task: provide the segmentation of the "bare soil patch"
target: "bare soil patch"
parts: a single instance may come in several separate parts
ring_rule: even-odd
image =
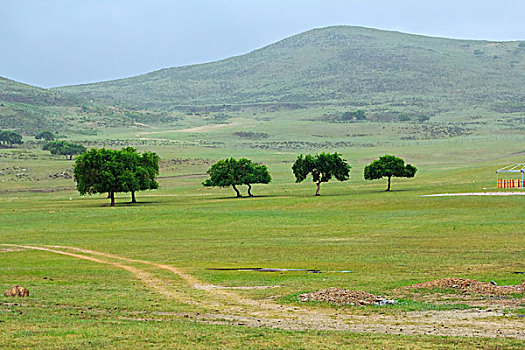
[[[231,122],[233,123],[217,124],[207,125],[196,127],[181,129],[177,129],[157,131],[145,132],[137,133],[136,136],[150,135],[162,133],[191,133],[189,132],[197,133],[201,133],[217,129],[225,128],[230,127],[236,126],[239,124],[236,122]],[[158,140],[163,140],[162,138]]]
[[[439,194],[421,195],[424,197],[435,197],[454,196],[506,196],[521,195],[525,195],[525,192],[470,192],[468,193],[449,193]]]
[[[416,284],[406,287],[408,289],[453,289],[459,292],[467,294],[474,294],[492,296],[500,296],[504,295],[525,293],[525,281],[518,285],[504,286],[499,286],[489,283],[471,279],[455,278],[445,278],[437,280]]]

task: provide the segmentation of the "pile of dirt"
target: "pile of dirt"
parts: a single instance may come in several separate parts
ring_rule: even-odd
[[[505,286],[501,286],[491,283],[483,282],[471,279],[455,278],[445,278],[442,279],[416,284],[406,287],[409,289],[418,289],[422,288],[427,289],[453,289],[462,293],[468,294],[491,295],[491,296],[525,293],[525,281],[518,285]]]
[[[371,305],[369,304],[382,305],[393,304],[397,301],[385,299],[376,295],[361,291],[352,291],[350,290],[332,287],[332,288],[325,289],[314,292],[301,294],[298,297],[301,302],[314,301],[319,301],[326,302],[338,305]]]

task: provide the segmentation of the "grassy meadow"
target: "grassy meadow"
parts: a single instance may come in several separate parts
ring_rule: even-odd
[[[268,113],[261,115],[232,114],[226,122],[209,124],[213,115],[182,118],[173,124],[104,129],[94,135],[70,136],[90,147],[121,147],[129,145],[159,153],[162,160],[159,190],[137,194],[138,203],[131,205],[128,194],[118,194],[116,207],[110,209],[104,195],[80,198],[70,177],[73,162],[46,154],[34,141],[21,148],[0,150],[0,244],[70,246],[176,267],[206,283],[228,287],[269,286],[273,288],[235,290],[243,298],[316,310],[330,308],[325,305],[302,305],[292,296],[332,286],[389,296],[395,288],[445,277],[471,278],[501,284],[519,284],[524,276],[512,272],[525,270],[523,197],[421,197],[425,194],[481,191],[495,186],[495,171],[508,163],[524,161],[523,134],[519,126],[504,126],[495,114],[469,134],[432,137],[416,123],[331,123],[315,119],[326,111],[311,109],[300,118],[297,111]],[[0,286],[5,289],[16,284],[29,288],[31,295],[25,299],[3,298],[0,308],[0,346],[15,348],[149,348],[281,348],[520,348],[522,341],[505,338],[471,338],[310,330],[296,330],[246,327],[225,322],[218,324],[190,321],[184,313],[205,313],[211,310],[205,291],[188,288],[183,278],[133,261],[127,262],[129,269],[42,251],[0,246]],[[270,185],[254,185],[255,198],[235,199],[233,189],[203,188],[206,171],[213,162],[227,156],[246,157],[267,165],[274,179]],[[339,151],[352,165],[350,181],[322,183],[320,197],[314,197],[315,186],[310,180],[296,185],[290,167],[298,154],[324,151]],[[420,169],[414,179],[392,179],[392,192],[385,194],[386,181],[365,181],[362,174],[364,166],[382,154],[396,154]],[[343,307],[340,312],[364,314],[381,312],[388,314],[436,308],[430,303],[407,303],[389,309]],[[245,267],[317,269],[328,273],[220,271],[209,268],[241,268]],[[431,130],[454,120],[454,116],[443,114],[441,124],[427,124]],[[144,269],[142,277],[133,272],[132,267]],[[154,289],[143,281],[159,281]],[[173,290],[173,298],[158,291]],[[244,135],[237,132],[251,132],[265,135]],[[109,262],[120,263],[117,258],[106,257]]]

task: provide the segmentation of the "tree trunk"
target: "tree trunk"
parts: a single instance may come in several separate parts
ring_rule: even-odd
[[[132,201],[132,203],[137,203],[135,196],[135,191],[131,191]]]
[[[236,193],[236,196],[237,198],[242,197],[242,196],[239,191],[236,187],[237,186],[233,185],[232,186]]]
[[[73,157],[72,153],[70,156],[69,154],[69,160],[72,160],[72,155]]]
[[[249,197],[253,197],[253,194],[251,192],[251,184],[248,184],[248,193]]]
[[[388,186],[386,190],[386,191],[390,191],[391,179],[390,175],[388,178]]]
[[[315,184],[317,184],[317,188],[315,196],[320,196],[319,190],[320,192],[320,186],[321,182],[320,181]]]
[[[112,190],[110,193],[111,202],[110,206],[113,207],[115,206],[115,200],[114,193]]]

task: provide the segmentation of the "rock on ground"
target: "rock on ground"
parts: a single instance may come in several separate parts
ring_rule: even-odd
[[[9,297],[7,296],[18,297],[24,297],[29,296],[29,292],[26,288],[16,285],[18,286],[14,286],[5,291],[4,296]]]
[[[325,289],[314,292],[302,294],[298,296],[299,300],[303,302],[312,301],[320,301],[340,305],[367,305],[371,304],[380,305],[392,304],[396,301],[387,299],[362,291],[352,291],[350,290],[332,287],[332,288]]]

